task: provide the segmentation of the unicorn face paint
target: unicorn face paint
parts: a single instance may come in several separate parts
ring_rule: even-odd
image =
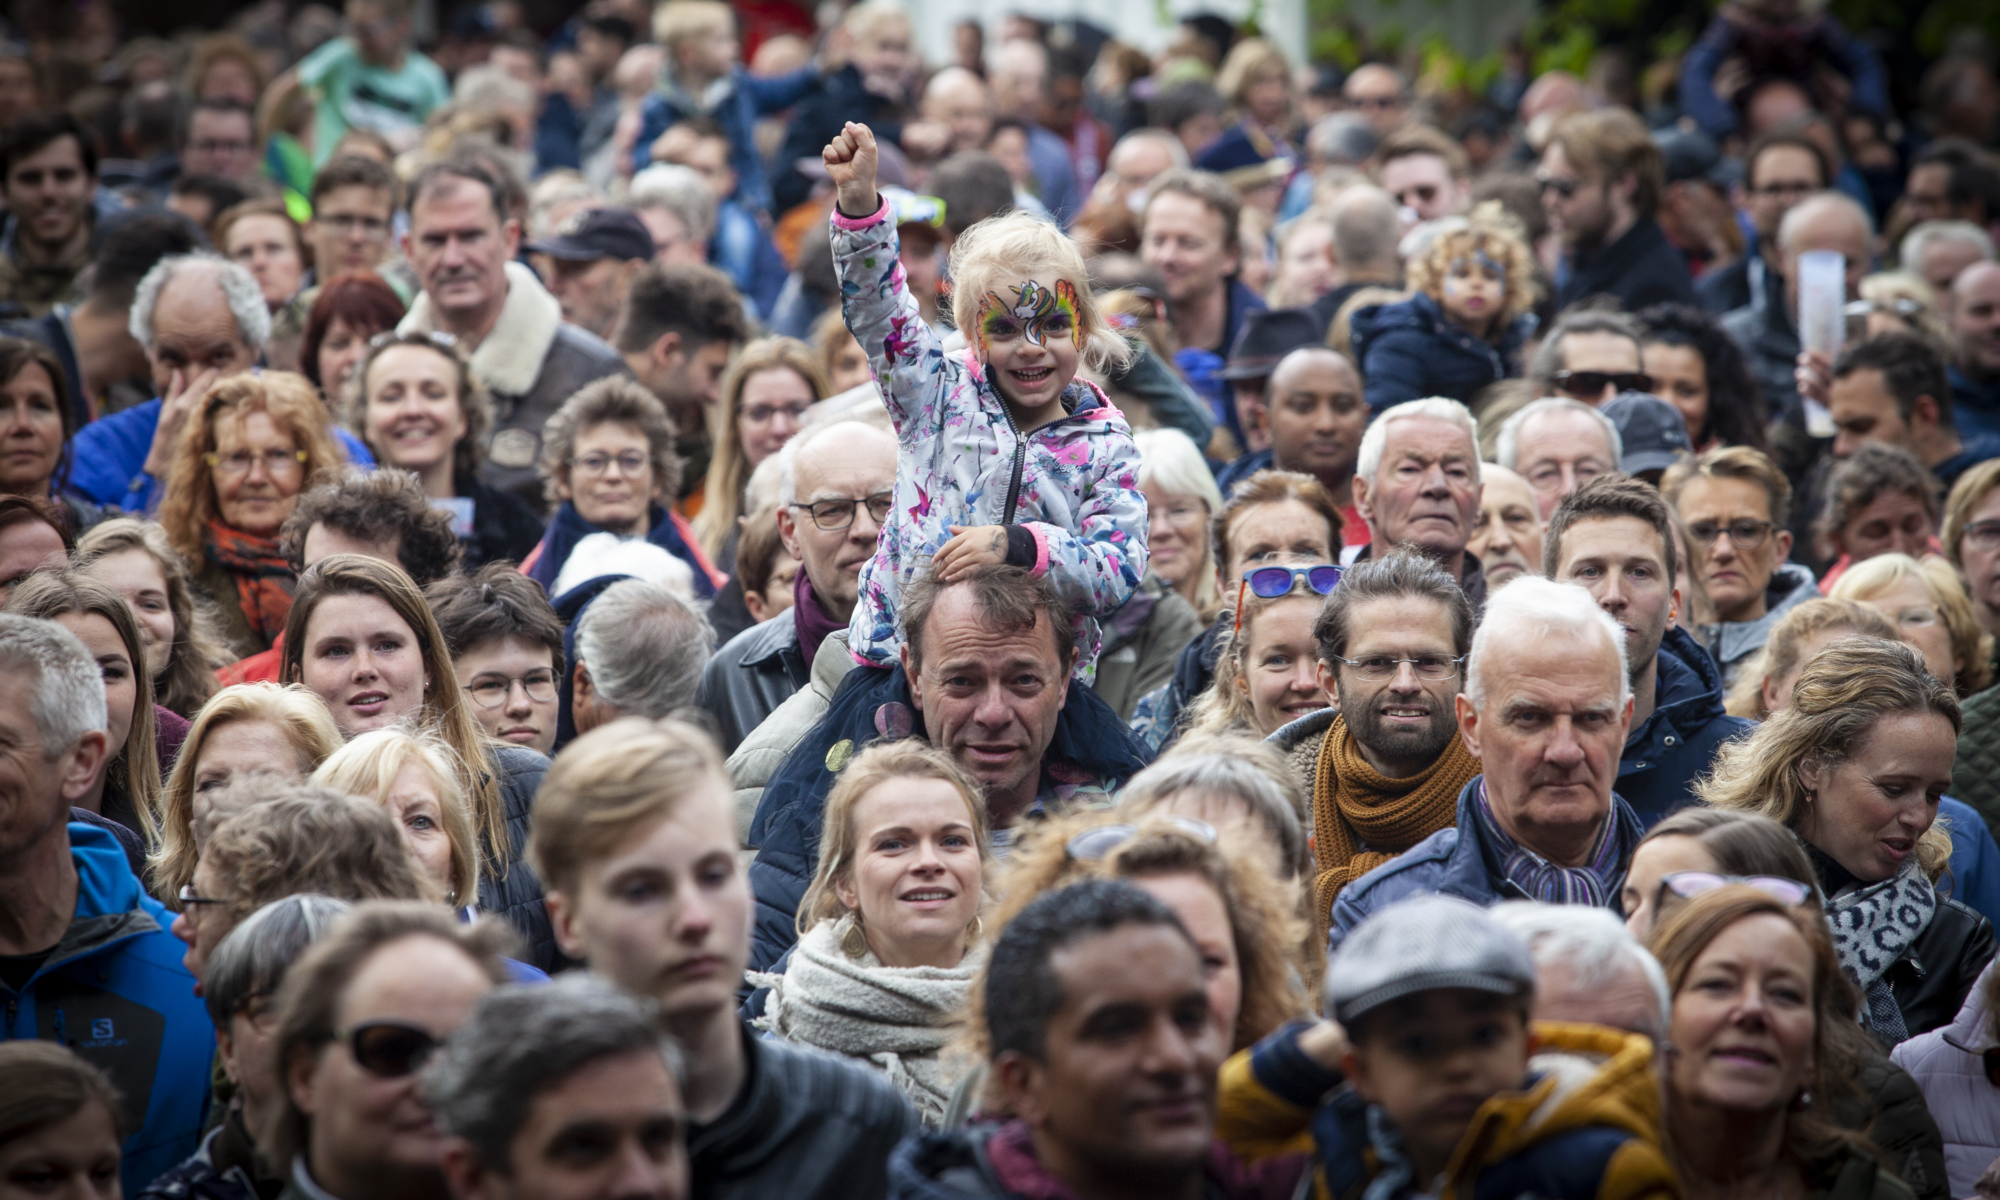
[[[1050,286],[1028,279],[987,292],[982,298],[975,323],[976,339],[997,391],[1016,409],[1015,417],[1025,425],[1040,425],[1061,415],[1060,397],[1076,373],[1083,343],[1078,294],[1071,281],[1058,279]]]

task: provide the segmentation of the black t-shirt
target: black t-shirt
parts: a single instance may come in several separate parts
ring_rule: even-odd
[[[53,952],[54,946],[42,951],[18,956],[0,955],[0,982],[16,993],[21,992],[29,981]]]

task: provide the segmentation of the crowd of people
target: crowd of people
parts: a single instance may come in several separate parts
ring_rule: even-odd
[[[1481,91],[1389,61],[1302,65],[1273,41],[1202,15],[1149,55],[1085,23],[1004,15],[958,27],[952,61],[924,62],[904,7],[594,0],[539,31],[512,0],[438,13],[397,0],[238,13],[225,31],[123,40],[103,6],[38,19],[0,54],[0,1195],[187,1200],[673,1200],[714,1198],[1956,1200],[2000,1194],[2000,121],[1993,48],[1961,36],[1919,81],[1893,79],[1872,43],[1791,0],[1735,0],[1640,88],[1612,50],[1587,77],[1509,68]]]

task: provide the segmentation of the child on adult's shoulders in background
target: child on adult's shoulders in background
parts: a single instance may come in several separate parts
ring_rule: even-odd
[[[1222,1070],[1218,1136],[1247,1159],[1297,1151],[1308,1132],[1315,1157],[1315,1193],[1324,1200],[1401,1200],[1448,1195],[1456,1200],[1531,1195],[1547,1200],[1628,1200],[1678,1197],[1681,1189],[1659,1141],[1661,1098],[1649,1039],[1598,1026],[1528,1021],[1536,983],[1527,945],[1478,907],[1446,896],[1424,896],[1390,907],[1359,925],[1328,964],[1325,992],[1334,1020],[1290,1025],[1230,1059]]]
[[[789,610],[795,602],[795,589],[801,563],[784,544],[779,532],[775,508],[765,507],[745,517],[737,551],[736,566],[745,604],[755,621],[761,623]]]
[[[1446,219],[1426,250],[1409,264],[1409,281],[1416,294],[1406,301],[1362,307],[1350,319],[1351,339],[1365,384],[1365,397],[1372,414],[1412,399],[1441,395],[1469,403],[1477,391],[1499,380],[1520,375],[1521,347],[1534,329],[1535,282],[1533,253],[1518,223],[1493,200],[1479,205],[1469,219]]]
[[[868,126],[850,122],[822,154],[839,192],[832,238],[846,324],[868,354],[900,441],[895,499],[872,560],[862,569],[849,646],[863,664],[886,668],[899,662],[898,596],[928,563],[945,584],[984,564],[1010,563],[1049,577],[1075,614],[1078,679],[1091,680],[1100,641],[1098,623],[1128,601],[1146,570],[1147,509],[1136,482],[1139,459],[1126,420],[1095,385],[1077,377],[1078,367],[1124,363],[1132,351],[1108,324],[1090,291],[1084,262],[1074,243],[1053,226],[1015,212],[977,223],[957,239],[951,252],[952,316],[971,344],[963,353],[947,353],[907,288],[894,225],[875,185],[876,145]]]

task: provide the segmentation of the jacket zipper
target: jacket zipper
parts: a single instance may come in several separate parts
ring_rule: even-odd
[[[1001,409],[1016,440],[1013,456],[1010,483],[1005,505],[1002,526],[1012,526],[1014,522],[1023,476],[1025,457],[1025,437],[1002,398]]]

